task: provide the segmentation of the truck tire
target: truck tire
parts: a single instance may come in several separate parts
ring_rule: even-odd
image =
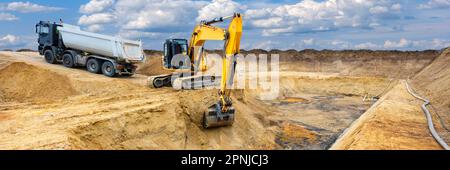
[[[72,68],[74,67],[74,62],[72,54],[68,53],[67,53],[63,55],[63,64],[65,67]]]
[[[94,58],[89,58],[86,64],[86,66],[87,70],[92,73],[100,73],[101,69],[100,61],[98,59]]]
[[[46,62],[52,64],[56,64],[57,62],[56,58],[52,50],[50,49],[44,51],[44,55]]]
[[[105,61],[102,65],[102,73],[106,76],[110,77],[114,77],[116,75],[116,71],[112,62],[108,61]]]

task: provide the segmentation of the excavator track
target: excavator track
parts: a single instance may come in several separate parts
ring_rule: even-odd
[[[147,86],[152,87],[150,88],[155,88],[168,87],[172,86],[171,82],[171,78],[173,74],[166,74],[162,75],[152,76],[148,77],[147,82]]]
[[[214,76],[202,75],[198,75],[196,76],[182,77],[176,78],[173,82],[172,87],[175,89],[203,89],[201,88],[216,86],[216,87],[220,85],[220,76]]]
[[[150,76],[147,81],[147,85],[152,88],[171,87],[178,90],[183,89],[200,89],[206,87],[217,86],[221,85],[219,81],[221,77],[219,76],[197,75],[184,77],[179,73],[174,73],[170,74],[167,74],[154,76]],[[172,83],[172,76],[175,76],[179,78],[175,78]]]

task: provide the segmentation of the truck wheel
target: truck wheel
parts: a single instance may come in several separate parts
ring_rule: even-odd
[[[100,61],[94,58],[92,58],[88,60],[86,66],[88,71],[92,73],[100,73],[101,69],[99,68],[101,68]]]
[[[109,61],[105,61],[102,65],[102,73],[106,76],[110,77],[114,77],[116,75],[115,70],[113,63]]]
[[[72,68],[74,67],[74,63],[72,55],[69,53],[67,53],[63,55],[63,64],[65,67]]]
[[[44,51],[44,55],[46,62],[47,62],[51,64],[56,64],[57,62],[56,57],[54,55],[52,50],[46,50]]]

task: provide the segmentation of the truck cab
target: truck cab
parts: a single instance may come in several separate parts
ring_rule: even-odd
[[[188,52],[188,41],[185,39],[167,39],[164,44],[163,55],[163,67],[169,69],[179,69],[183,67],[184,65],[183,61],[179,60],[179,62],[176,62],[172,61],[176,55],[180,54],[186,57]]]
[[[40,22],[36,24],[35,29],[36,34],[38,34],[38,45],[39,43],[38,49],[40,54],[43,55],[44,55],[44,48],[47,47],[55,46],[59,46],[63,45],[60,43],[57,27],[61,25],[55,23],[51,23],[48,21],[40,21]]]

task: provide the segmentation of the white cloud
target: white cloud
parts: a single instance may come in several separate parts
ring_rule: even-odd
[[[302,49],[308,48],[321,49],[330,49],[339,50],[348,49],[352,49],[354,48],[352,43],[348,41],[340,39],[318,39],[308,38],[310,39],[305,39],[297,43],[293,43],[295,44],[291,47],[289,48]]]
[[[369,9],[370,13],[375,14],[380,14],[388,12],[388,8],[383,6],[376,6],[374,7],[373,7]]]
[[[114,0],[92,0],[87,3],[88,4],[81,5],[79,11],[82,13],[88,14],[92,13],[101,12],[107,8],[110,7],[114,4]]]
[[[402,9],[402,5],[398,3],[394,4],[391,6],[392,11],[393,10],[398,11]]]
[[[312,38],[308,38],[310,39],[305,39],[303,40],[303,44],[308,45],[313,45],[314,43],[314,39]]]
[[[36,38],[33,34],[33,36],[20,36],[9,34],[5,35],[0,35],[0,49],[14,49],[12,50],[25,48],[28,49],[37,49],[38,44],[37,43]]]
[[[380,46],[371,42],[365,42],[367,43],[363,43],[355,45],[355,49],[376,49],[380,48]]]
[[[247,30],[246,35],[256,35],[242,43],[252,48],[270,49],[275,48],[310,48],[333,49],[413,49],[434,48],[445,46],[449,42],[441,39],[415,41],[404,38],[400,39],[372,42],[368,41],[357,44],[353,44],[350,37],[337,40],[329,40],[320,39],[321,35],[305,39],[297,39],[291,43],[282,38],[278,39],[273,37],[258,38],[262,36],[285,35],[296,36],[300,33],[308,34],[312,32],[337,31],[344,28],[362,29],[375,28],[375,32],[388,27],[396,23],[391,19],[400,18],[403,7],[403,2],[387,0],[372,1],[354,0],[302,0],[292,4],[273,3],[254,6],[253,2],[225,0],[177,0],[173,1],[165,0],[161,1],[155,0],[112,0],[108,1],[92,0],[80,7],[82,15],[79,19],[79,24],[84,26],[91,31],[99,31],[112,26],[118,29],[118,35],[131,39],[137,39],[141,38],[159,40],[146,42],[152,49],[159,49],[160,42],[164,39],[173,37],[180,38],[188,38],[194,25],[203,19],[212,19],[216,17],[224,16],[241,11],[244,15],[244,26]],[[332,38],[345,37],[346,35],[330,37]]]
[[[429,0],[428,2],[424,4],[420,4],[418,7],[419,9],[423,9],[440,8],[449,8],[450,6],[450,0]]]
[[[372,27],[380,25],[380,18],[396,14],[388,9],[393,8],[399,9],[400,6],[388,0],[378,1],[346,0],[327,0],[323,1],[305,0],[291,5],[280,5],[276,7],[272,7],[259,9],[250,9],[246,11],[244,15],[251,26],[263,29],[263,33],[266,35],[271,35],[296,32],[299,33],[316,32],[333,30],[345,27],[361,28]]]
[[[433,39],[431,43],[431,47],[429,48],[437,49],[441,48],[445,48],[450,47],[450,42],[449,40]]]
[[[333,48],[342,49],[350,49],[351,47],[351,43],[347,41],[339,40],[333,40],[332,42],[331,40],[331,45],[335,47]]]
[[[103,26],[98,24],[96,24],[88,26],[86,30],[92,32],[98,32],[103,30],[105,28]]]
[[[62,10],[64,8],[46,6],[32,3],[30,2],[12,2],[8,3],[0,4],[0,9],[2,10],[11,11],[15,11],[23,13],[41,12],[45,12]]]
[[[241,12],[241,11],[246,9],[246,7],[238,3],[231,0],[212,0],[212,2],[200,9],[198,13],[197,21],[213,19],[213,18],[226,16],[231,15],[235,12]]]
[[[372,42],[368,42],[360,43],[355,45],[349,41],[336,39],[334,40],[323,40],[319,39],[314,41],[314,48],[323,49],[336,49],[334,50],[350,49],[361,50],[359,49],[380,50],[419,50],[436,49],[440,49],[450,47],[450,40],[437,39],[427,40],[411,40],[404,38],[402,38],[397,41],[389,40],[384,41],[380,44]],[[300,47],[305,47],[305,43],[301,43]]]
[[[0,13],[0,21],[11,21],[18,20],[19,18],[12,14],[6,13]]]
[[[437,39],[437,38],[430,40],[410,40],[403,38],[402,38],[398,41],[392,41],[388,40],[384,43],[383,47],[386,49],[418,49],[422,50],[429,49],[440,49],[448,47],[450,47],[450,42],[449,40]]]
[[[402,38],[397,41],[389,40],[380,43],[382,44],[369,41],[364,43],[354,44],[348,41],[339,39],[330,40],[328,39],[307,39],[295,44],[293,48],[311,48],[311,44],[314,49],[332,49],[336,50],[351,49],[359,50],[363,49],[374,50],[419,50],[436,49],[440,49],[450,47],[450,40],[439,39],[425,40],[409,40],[405,38]],[[279,46],[273,46],[278,45],[284,46],[282,44],[277,43],[277,41],[269,43],[266,40],[261,43],[255,43],[262,46],[265,45],[274,48],[281,47]]]
[[[255,44],[250,48],[257,49],[261,49],[268,50],[275,49],[279,44],[279,42],[271,41],[272,40],[268,40],[266,41],[262,41]]]
[[[115,18],[115,16],[109,13],[95,13],[97,14],[88,15],[84,15],[79,18],[78,24],[83,25],[92,25],[105,24],[113,22]]]
[[[8,35],[5,36],[1,38],[0,39],[1,42],[12,43],[13,43],[17,42],[19,38],[13,35],[8,34]]]
[[[449,40],[435,39],[437,38],[430,40],[425,40],[413,41],[411,42],[413,47],[421,49],[440,49],[448,47],[450,47],[450,42]]]
[[[6,35],[1,37],[0,35],[0,48],[11,48],[15,46],[23,44],[23,43],[19,37],[14,35],[8,34]]]
[[[152,39],[155,38],[169,38],[167,37],[162,37],[163,33],[155,32],[136,31],[134,30],[123,30],[118,34],[122,37],[132,39],[150,38]]]
[[[163,28],[166,30],[183,28],[189,25],[191,25],[197,16],[197,11],[201,9],[201,8],[208,3],[204,1],[189,1],[185,0],[173,1],[158,1],[148,0],[130,1],[126,1],[122,0],[117,2],[115,6],[115,15],[119,16],[119,25],[124,29],[137,29],[141,30],[146,29],[159,29]]]
[[[399,49],[409,47],[412,43],[411,41],[404,38],[402,38],[397,42],[398,41],[394,41],[386,40],[383,46],[385,47],[383,48],[390,49]]]
[[[79,11],[86,14],[79,18],[79,24],[87,25],[88,26],[93,24],[97,25],[110,23],[115,25],[121,30],[125,29],[130,30],[137,30],[160,29],[167,31],[171,31],[174,29],[181,29],[193,23],[197,16],[197,11],[201,9],[201,8],[209,3],[204,1],[178,0],[176,1],[142,0],[136,0],[132,1],[126,0],[104,1],[94,0],[81,6]],[[112,10],[104,10],[109,7]]]

